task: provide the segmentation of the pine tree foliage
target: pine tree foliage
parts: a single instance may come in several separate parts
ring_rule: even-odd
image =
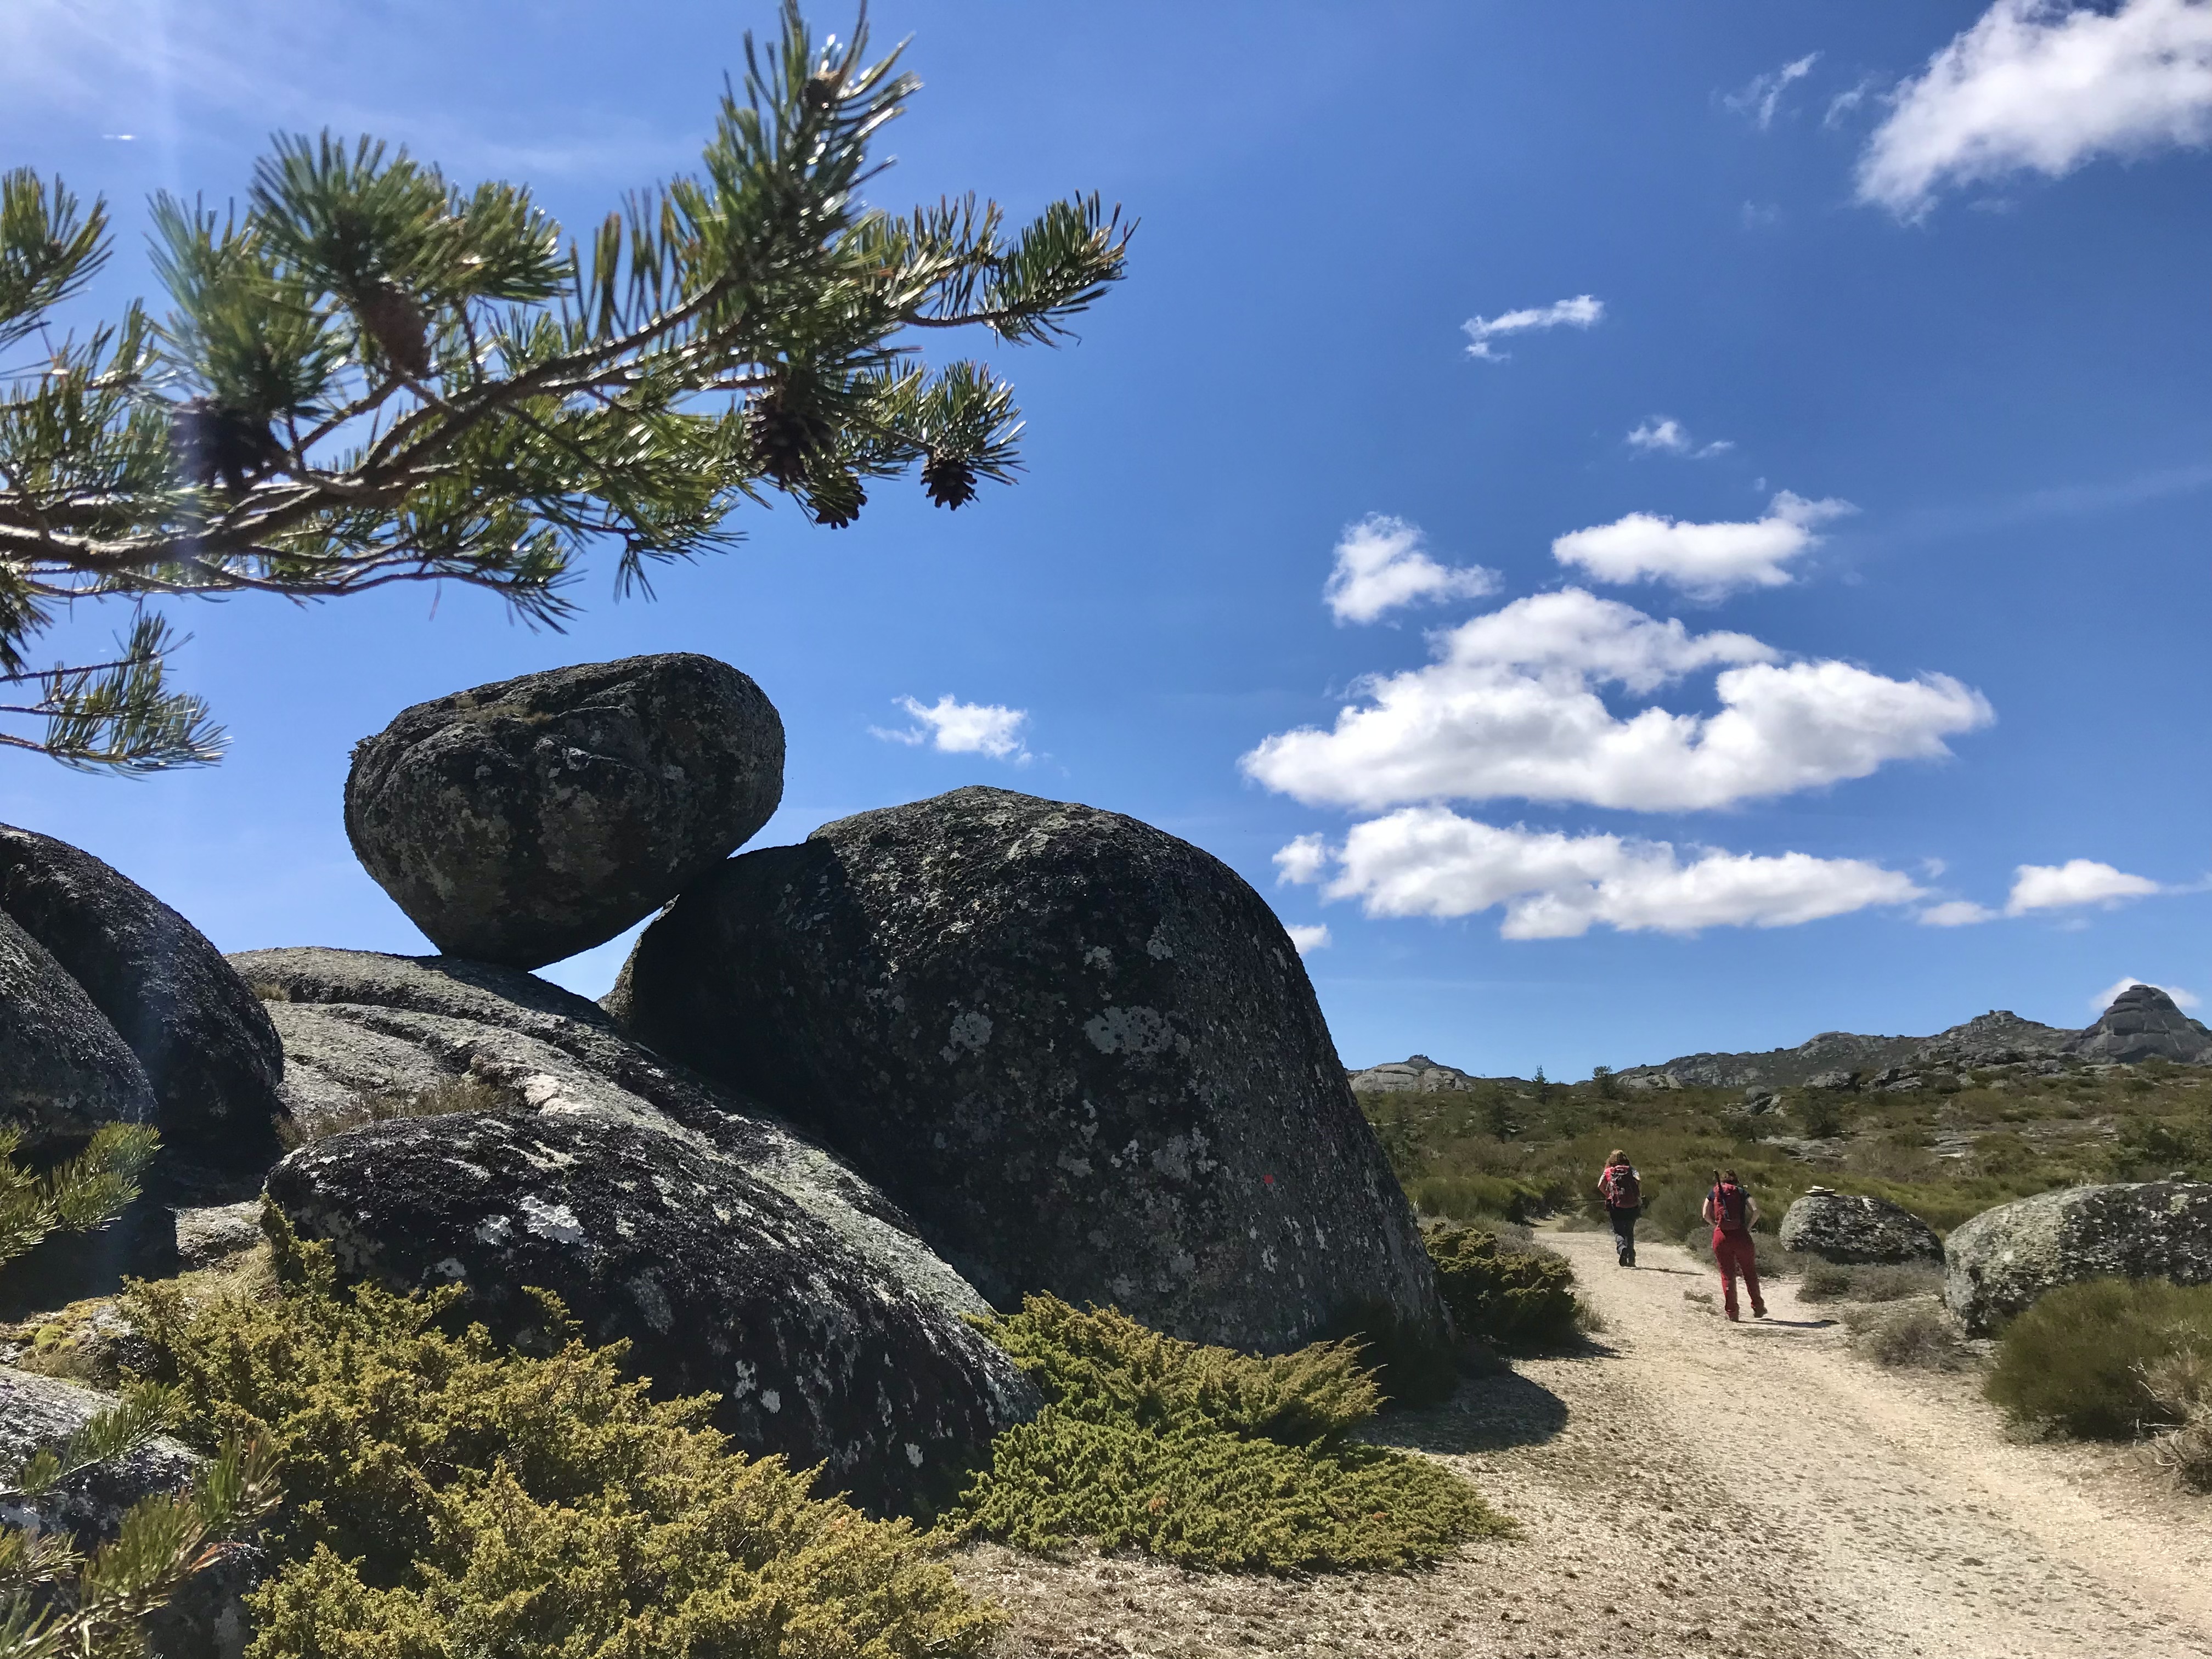
[[[155,1131],[140,1125],[107,1124],[98,1129],[82,1152],[43,1175],[35,1175],[15,1161],[22,1132],[14,1126],[0,1125],[0,1266],[30,1249],[53,1231],[90,1231],[115,1218],[138,1194],[137,1179],[151,1161],[159,1143]]]
[[[215,1565],[281,1500],[274,1456],[261,1442],[228,1443],[182,1494],[149,1496],[124,1514],[117,1537],[87,1560],[66,1539],[0,1527],[0,1659],[125,1659],[143,1650],[141,1621],[170,1601],[191,1577]],[[131,1408],[129,1401],[107,1418],[118,1418]],[[132,1430],[143,1440],[143,1421]]]
[[[58,335],[50,313],[80,293],[111,253],[107,210],[26,170],[0,178],[0,349],[41,343],[46,360],[0,389],[0,681],[25,691],[0,712],[45,719],[43,736],[0,732],[0,741],[82,766],[139,771],[213,761],[222,742],[203,703],[164,678],[174,637],[146,606],[179,596],[258,592],[316,600],[406,582],[459,581],[496,593],[530,623],[559,625],[578,563],[595,548],[616,554],[619,588],[642,587],[651,565],[728,548],[732,509],[781,493],[824,526],[851,524],[874,481],[915,471],[932,501],[955,509],[1017,470],[1020,420],[1009,386],[980,362],[925,365],[912,341],[938,329],[978,328],[1002,343],[1052,343],[1122,274],[1129,230],[1092,195],[1059,200],[1022,228],[972,196],[892,215],[861,198],[881,169],[871,148],[919,88],[892,52],[870,63],[865,15],[849,41],[816,41],[790,0],[774,45],[745,39],[743,88],[726,90],[699,173],[641,191],[573,240],[517,185],[457,185],[434,167],[371,138],[279,137],[235,211],[157,195],[151,219],[163,314],[138,305],[83,336]],[[72,599],[120,600],[140,612],[110,661],[37,670],[27,653]]]

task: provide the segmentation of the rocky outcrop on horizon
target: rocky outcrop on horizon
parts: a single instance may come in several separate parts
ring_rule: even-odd
[[[1347,1073],[1350,1086],[1356,1091],[1388,1092],[1445,1092],[1474,1089],[1480,1080],[1455,1067],[1442,1064],[1424,1054],[1415,1054],[1404,1061],[1385,1063]]]
[[[2151,1059],[2162,1059],[2183,1064],[2212,1064],[2212,1030],[2185,1015],[2165,991],[2140,982],[2122,992],[2094,1024],[2067,1042],[2064,1052],[2086,1060],[2135,1063]]]

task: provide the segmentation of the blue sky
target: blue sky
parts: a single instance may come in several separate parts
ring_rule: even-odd
[[[791,761],[773,843],[844,813],[983,781],[1125,811],[1200,843],[1245,874],[1314,945],[1306,960],[1347,1062],[1426,1053],[1476,1071],[1572,1076],[1692,1050],[1792,1044],[1821,1029],[1928,1032],[1993,1006],[2074,1025],[2128,976],[2212,997],[2212,781],[2203,737],[2212,693],[2212,3],[2133,0],[2094,9],[1908,1],[1056,6],[883,0],[873,19],[927,82],[874,193],[890,208],[972,187],[1020,211],[1091,188],[1141,218],[1129,276],[1066,349],[1005,354],[1030,419],[1024,480],[954,515],[886,487],[850,531],[757,511],[740,550],[660,580],[659,603],[617,602],[600,568],[568,635],[532,634],[473,595],[385,594],[313,610],[252,600],[184,608],[182,678],[212,697],[234,741],[222,767],[127,783],[0,757],[0,817],[87,846],[176,904],[227,949],[298,943],[427,948],[349,854],[338,809],[349,748],[409,702],[527,670],[660,649],[708,651],[751,672],[784,714]],[[15,0],[0,17],[0,156],[109,196],[126,237],[100,301],[143,290],[146,192],[238,192],[270,130],[374,131],[465,177],[524,177],[572,227],[694,158],[744,27],[773,27],[769,5]],[[593,994],[611,981],[620,942],[550,971]]]

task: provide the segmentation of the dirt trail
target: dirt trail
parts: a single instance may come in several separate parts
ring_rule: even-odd
[[[1705,1656],[1778,1659],[2212,1659],[2212,1505],[2166,1491],[2123,1449],[2010,1443],[1971,1377],[1885,1371],[1855,1356],[1828,1309],[1801,1306],[1787,1284],[1768,1287],[1769,1322],[1731,1326],[1684,1291],[1714,1291],[1711,1267],[1673,1247],[1645,1245],[1635,1273],[1614,1267],[1608,1236],[1565,1232],[1546,1241],[1566,1253],[1608,1327],[1593,1354],[1519,1362],[1512,1376],[1469,1382],[1449,1407],[1386,1418],[1382,1438],[1452,1461],[1522,1526],[1519,1539],[1475,1544],[1434,1572],[1280,1583],[1188,1574],[1129,1559],[1042,1565],[992,1547],[967,1553],[961,1576],[1015,1610],[1008,1654],[1024,1659],[1212,1656]]]

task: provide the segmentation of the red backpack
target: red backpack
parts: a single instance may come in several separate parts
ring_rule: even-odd
[[[1632,1165],[1620,1164],[1612,1166],[1607,1170],[1608,1202],[1612,1207],[1623,1210],[1640,1208],[1640,1182]]]
[[[1747,1231],[1747,1217],[1748,1195],[1743,1188],[1735,1183],[1723,1182],[1714,1188],[1711,1194],[1717,1224],[1723,1232],[1738,1233]]]

